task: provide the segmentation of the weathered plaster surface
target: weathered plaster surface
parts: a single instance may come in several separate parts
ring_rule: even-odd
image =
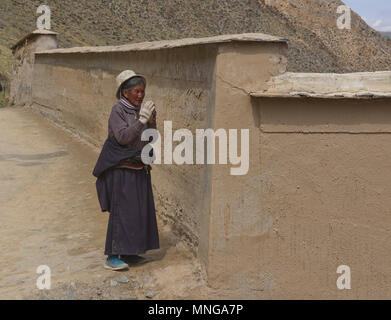
[[[273,279],[259,267],[262,258],[259,253],[259,249],[265,236],[271,227],[272,217],[270,213],[261,211],[261,168],[260,139],[257,119],[258,109],[254,107],[248,92],[253,89],[262,90],[271,76],[285,71],[287,61],[285,56],[287,48],[286,44],[280,43],[259,45],[251,43],[245,44],[228,44],[220,46],[216,64],[216,93],[215,112],[213,124],[214,129],[222,128],[249,129],[250,139],[249,158],[250,162],[249,171],[245,176],[231,176],[229,166],[223,165],[214,165],[211,170],[211,210],[209,242],[207,264],[208,278],[210,285],[220,289],[226,289],[229,296],[233,297],[259,298],[272,297],[274,290]]]
[[[304,99],[290,98],[282,98],[253,98],[254,105],[258,107],[259,115],[260,128],[263,132],[318,133],[331,133],[335,132],[356,134],[389,133],[391,132],[391,122],[388,120],[391,115],[390,100],[385,98],[372,100],[366,99],[322,99],[308,98]]]
[[[213,73],[217,48],[213,44],[193,47],[181,47],[168,50],[141,52],[118,52],[79,54],[38,54],[35,66],[33,98],[36,107],[44,113],[98,146],[102,146],[107,136],[107,123],[112,106],[117,102],[115,96],[115,78],[123,69],[131,69],[144,75],[147,79],[146,100],[153,99],[157,106],[157,126],[163,138],[164,132],[163,120],[172,120],[173,131],[184,127],[194,133],[196,128],[207,128],[213,106]],[[209,179],[204,165],[164,165],[164,157],[162,165],[153,165],[153,181],[158,213],[171,222],[176,229],[196,251],[198,246],[201,216],[207,209],[207,194]]]
[[[284,43],[289,41],[283,38],[261,33],[245,33],[243,34],[232,34],[201,38],[189,38],[169,40],[135,43],[117,46],[82,47],[78,47],[52,50],[43,50],[40,52],[49,54],[62,53],[91,53],[114,52],[144,51],[157,50],[197,45],[237,42],[280,42]]]
[[[380,134],[312,133],[308,134],[292,133],[260,133],[261,147],[261,178],[260,212],[270,217],[270,229],[259,238],[258,261],[259,272],[268,274],[273,281],[273,297],[299,299],[305,298],[312,299],[384,299],[391,297],[390,252],[391,248],[390,241],[391,224],[389,213],[391,195],[390,170],[389,166],[391,134]],[[336,283],[338,275],[336,271],[339,265],[347,265],[351,268],[352,280],[352,290],[338,290]]]
[[[58,33],[48,30],[44,29],[38,29],[26,35],[10,48],[14,51],[19,47],[26,45],[26,42],[33,41],[35,41],[38,36],[42,35],[47,36],[47,35],[57,37]],[[57,47],[40,47],[39,50],[44,50],[53,49]],[[43,38],[47,38],[49,37],[45,37]]]
[[[364,100],[340,99],[253,98],[254,105],[259,111],[260,170],[261,174],[260,212],[269,217],[270,226],[259,245],[259,269],[273,280],[272,296],[280,298],[335,299],[383,299],[391,296],[390,250],[391,221],[389,214],[391,185],[389,159],[391,155],[388,147],[391,142],[391,112],[389,99]],[[352,273],[352,290],[338,290],[336,285],[337,269],[339,265],[349,265]]]
[[[36,30],[25,37],[12,47],[14,53],[10,97],[10,105],[30,105],[32,102],[32,88],[33,74],[35,59],[35,53],[37,50],[58,48],[57,47],[56,33],[43,30]]]
[[[306,97],[335,99],[346,98],[367,99],[391,97],[391,71],[380,71],[378,72],[367,72],[343,74],[317,73],[287,73],[273,77],[268,82],[268,88],[262,91],[255,91],[250,94],[254,97]]]
[[[132,69],[145,75],[148,82],[146,99],[152,98],[158,106],[158,129],[163,130],[163,120],[172,120],[174,129],[187,128],[193,132],[197,128],[249,129],[250,139],[249,161],[251,167],[245,176],[230,176],[230,165],[154,165],[152,173],[158,213],[172,223],[194,249],[207,271],[209,285],[225,292],[226,298],[294,298],[391,298],[390,245],[391,220],[389,216],[391,182],[389,161],[391,136],[389,99],[385,99],[389,77],[387,73],[339,76],[309,75],[285,74],[287,44],[282,40],[252,36],[246,39],[233,36],[223,38],[135,44],[117,47],[59,49],[37,54],[34,66],[33,106],[43,113],[100,147],[107,135],[107,120],[114,101],[115,76],[124,69]],[[339,94],[343,86],[347,98],[369,91],[375,93],[379,99],[291,99],[294,90],[325,96]],[[352,271],[352,289],[341,291],[336,288],[337,267],[342,264],[350,266]]]

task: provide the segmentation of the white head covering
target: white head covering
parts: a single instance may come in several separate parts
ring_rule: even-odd
[[[116,83],[117,87],[116,96],[119,100],[120,98],[120,90],[123,83],[131,78],[138,76],[143,78],[145,82],[145,77],[139,74],[136,74],[134,71],[130,70],[124,70],[126,71],[122,71],[116,78]]]

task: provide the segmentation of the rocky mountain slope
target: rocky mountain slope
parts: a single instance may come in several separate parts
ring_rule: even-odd
[[[390,38],[391,38],[391,32],[382,32],[382,34]]]
[[[141,0],[137,1],[125,0],[90,0],[86,1],[66,0],[48,0],[44,3],[50,6],[52,13],[52,30],[60,33],[59,40],[62,47],[86,45],[111,45],[142,41],[207,36],[222,34],[252,32],[261,32],[284,37],[290,39],[289,63],[288,70],[295,72],[345,72],[391,70],[391,40],[367,25],[358,15],[353,12],[351,30],[339,30],[336,25],[336,20],[341,15],[337,13],[337,6],[344,4],[339,0],[205,0]],[[0,74],[9,78],[11,70],[11,52],[9,47],[27,33],[35,29],[37,16],[36,11],[42,0],[0,0]]]

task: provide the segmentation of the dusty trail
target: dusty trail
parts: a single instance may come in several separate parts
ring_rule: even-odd
[[[103,269],[104,257],[103,253],[108,213],[101,213],[96,194],[95,179],[91,173],[97,158],[99,150],[89,145],[27,108],[16,107],[0,109],[0,266],[0,299],[167,299],[191,299],[214,298],[214,293],[207,289],[198,262],[181,242],[171,233],[170,228],[159,221],[159,230],[161,249],[148,251],[145,255],[150,261],[142,265],[134,265],[126,272],[115,272]],[[39,276],[36,272],[38,265],[48,265],[51,269],[51,290],[37,290],[36,281]],[[129,282],[125,283],[112,282],[124,275]]]

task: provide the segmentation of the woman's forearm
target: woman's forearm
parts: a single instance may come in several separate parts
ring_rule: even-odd
[[[119,144],[124,145],[135,143],[139,139],[144,126],[138,119],[135,119],[129,123],[118,113],[114,111],[110,116],[109,122],[109,126],[110,126],[115,137]]]
[[[119,144],[124,145],[126,145],[131,144],[135,142],[140,138],[142,130],[144,126],[140,121],[136,121],[133,125],[125,127],[121,127],[116,130],[113,130],[114,134],[115,137]]]

